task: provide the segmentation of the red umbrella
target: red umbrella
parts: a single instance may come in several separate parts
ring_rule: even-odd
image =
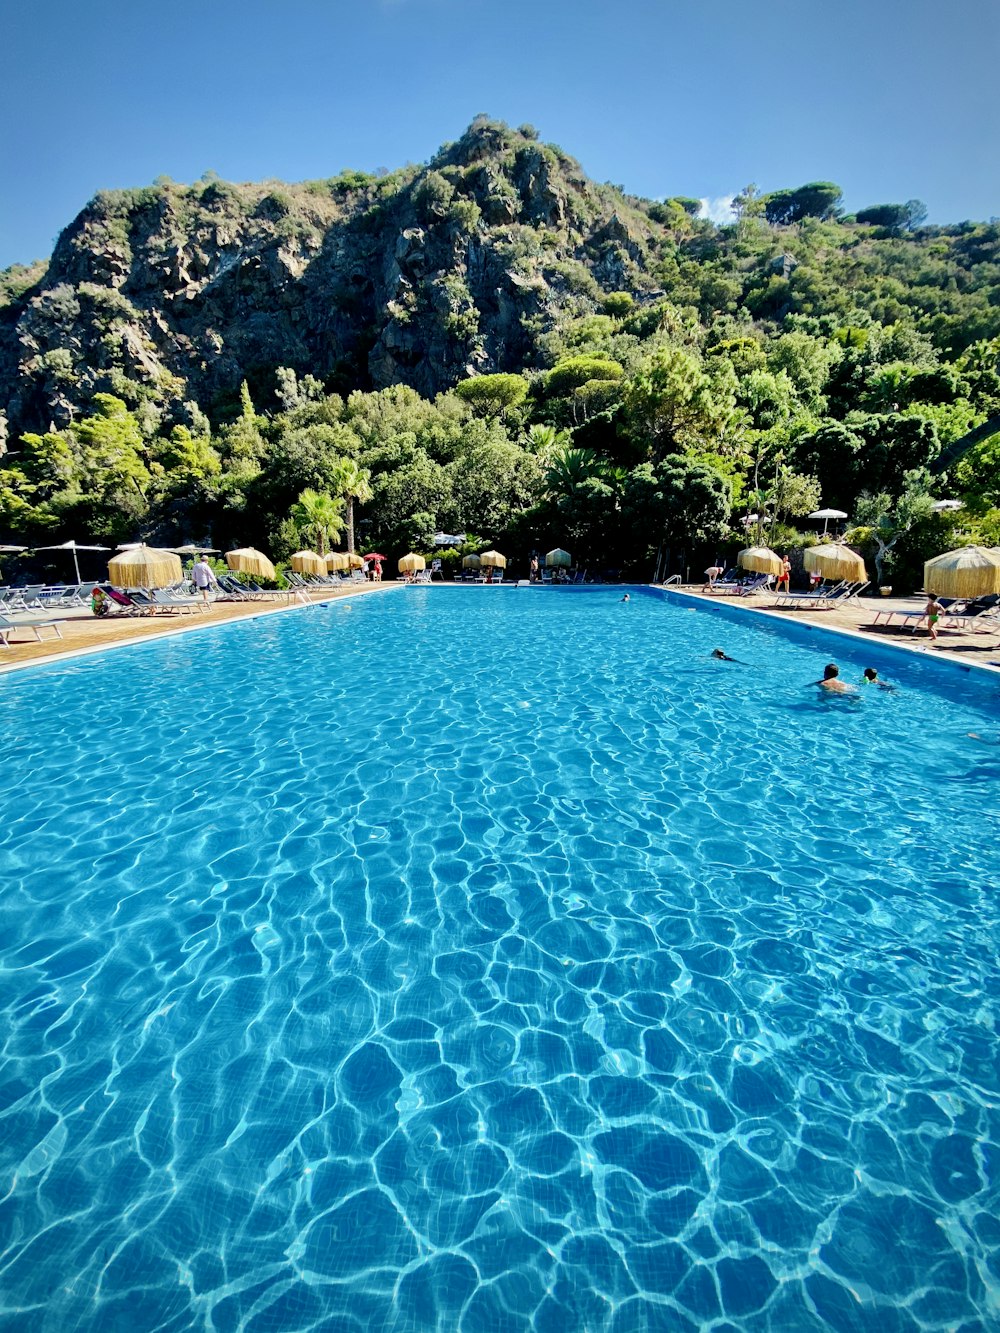
[[[385,555],[378,553],[370,553],[363,556],[363,559],[381,562],[387,559]]]

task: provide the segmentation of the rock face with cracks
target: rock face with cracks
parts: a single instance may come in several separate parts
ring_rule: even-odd
[[[259,386],[281,365],[319,377],[332,389],[379,388],[402,382],[430,397],[472,374],[517,371],[539,364],[539,340],[567,318],[598,309],[605,293],[626,289],[639,299],[656,288],[648,273],[648,242],[659,230],[642,205],[587,179],[572,158],[524,133],[480,117],[456,143],[444,146],[425,168],[410,167],[382,177],[350,172],[326,181],[237,185],[214,179],[98,194],[60,236],[44,275],[0,311],[0,407],[16,432],[69,425],[97,391],[147,399],[167,407],[193,400],[209,408],[233,397],[243,379]]]

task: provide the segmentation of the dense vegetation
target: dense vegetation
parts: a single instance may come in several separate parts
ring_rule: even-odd
[[[762,196],[748,186],[730,226],[697,218],[697,202],[680,196],[654,204],[590,182],[560,149],[540,144],[530,126],[516,131],[482,118],[427,166],[376,179],[357,172],[299,186],[233,186],[214,180],[99,196],[61,238],[49,265],[7,271],[0,287],[0,388],[10,424],[0,468],[0,540],[30,543],[67,538],[264,545],[280,558],[299,545],[349,540],[393,554],[425,548],[438,528],[490,541],[523,562],[529,548],[560,544],[591,569],[618,568],[648,577],[658,557],[678,569],[761,537],[788,548],[807,540],[792,525],[822,504],[851,514],[853,535],[899,581],[918,582],[922,556],[969,539],[1000,543],[1000,442],[988,436],[932,481],[930,471],[953,443],[1000,411],[1000,224],[925,227],[920,201],[876,205],[845,218],[837,185],[822,181]],[[948,494],[965,502],[958,514],[932,512],[931,499]]]

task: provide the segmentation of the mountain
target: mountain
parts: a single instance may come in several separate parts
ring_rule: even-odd
[[[97,392],[110,392],[182,419],[184,401],[223,415],[244,379],[267,400],[279,365],[319,378],[331,391],[408,384],[428,398],[474,374],[542,369],[551,364],[550,340],[573,319],[601,310],[609,294],[627,292],[639,306],[665,301],[691,309],[704,324],[731,315],[775,326],[790,313],[847,318],[858,307],[884,323],[912,322],[946,350],[1000,333],[1000,227],[972,224],[904,231],[836,218],[837,187],[824,182],[755,199],[752,188],[744,199],[742,223],[723,229],[694,216],[698,201],[680,198],[654,204],[589,180],[571,157],[534,134],[481,117],[426,165],[375,177],[356,172],[294,185],[229,183],[212,177],[189,187],[164,180],[147,188],[99,193],[61,235],[47,267],[8,270],[0,280],[0,404],[12,433],[70,424]],[[912,212],[911,203],[862,213],[898,223]]]
[[[66,425],[95,391],[121,392],[124,379],[160,398],[193,399],[210,406],[281,365],[318,376],[335,388],[377,388],[404,382],[429,397],[476,372],[517,370],[537,362],[539,338],[585,306],[594,309],[603,291],[625,289],[649,297],[657,286],[650,273],[650,237],[661,230],[644,209],[611,188],[590,182],[570,157],[522,132],[480,119],[458,142],[444,147],[425,169],[409,168],[378,178],[355,173],[298,185],[233,185],[214,178],[189,187],[163,181],[149,188],[100,193],[61,235],[43,277],[0,310],[0,401],[14,426]]]

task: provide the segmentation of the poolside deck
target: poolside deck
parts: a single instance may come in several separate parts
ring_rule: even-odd
[[[739,598],[727,593],[706,594],[700,585],[671,585],[670,589],[700,600],[729,603],[751,612],[777,616],[861,635],[918,653],[929,652],[971,665],[1000,670],[1000,617],[982,621],[974,633],[971,627],[942,627],[937,642],[932,644],[925,628],[912,629],[913,620],[884,620],[887,610],[919,611],[925,603],[922,597],[888,599],[864,598],[823,608],[775,607],[773,594],[756,594]],[[140,641],[153,637],[181,633],[231,621],[284,612],[303,603],[284,599],[244,603],[223,601],[213,602],[209,614],[184,616],[167,614],[144,617],[112,617],[97,620],[86,608],[18,617],[18,623],[29,626],[32,620],[58,622],[62,638],[50,637],[41,642],[14,635],[8,648],[0,648],[0,672],[38,661]],[[308,596],[311,602],[378,594],[400,585],[389,581],[381,584],[360,584],[312,591]]]
[[[932,653],[936,656],[990,669],[1000,669],[1000,617],[983,618],[976,626],[948,626],[946,617],[936,642],[932,642],[926,629],[912,618],[886,618],[889,611],[921,612],[927,600],[922,596],[903,598],[863,597],[822,607],[777,606],[772,592],[737,597],[730,593],[705,593],[700,585],[675,585],[669,589],[706,601],[731,603],[746,610],[851,633],[918,653]]]
[[[211,602],[208,614],[184,615],[169,613],[134,617],[114,615],[98,620],[87,607],[19,615],[16,619],[17,626],[29,627],[34,622],[57,622],[62,637],[47,636],[40,642],[13,631],[8,648],[0,647],[0,675],[10,669],[42,660],[98,651],[108,647],[144,641],[149,638],[182,633],[237,620],[284,612],[303,605],[302,601],[280,596],[273,599],[248,602],[222,601]],[[309,601],[315,603],[350,597],[377,595],[381,589],[394,587],[392,583],[380,584],[370,583],[318,589],[307,594]]]

